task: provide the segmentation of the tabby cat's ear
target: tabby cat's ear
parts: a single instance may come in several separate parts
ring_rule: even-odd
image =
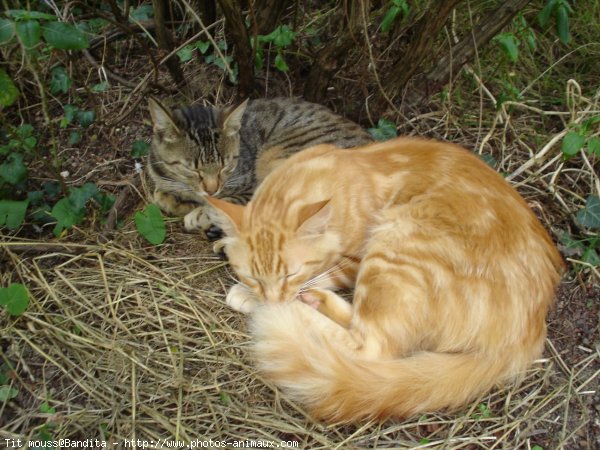
[[[222,127],[224,131],[227,136],[233,136],[239,133],[242,123],[242,118],[247,106],[249,100],[247,99],[240,105],[234,109],[228,109],[224,111],[223,123]]]
[[[154,98],[150,97],[148,102],[148,106],[150,113],[155,133],[156,132],[165,133],[179,133],[179,129],[173,119],[171,111]]]
[[[331,217],[332,211],[329,198],[326,200],[303,206],[300,210],[298,216],[298,226],[297,233],[304,235],[308,235],[323,234],[326,230]]]
[[[212,222],[220,228],[221,228],[226,235],[230,237],[238,236],[242,221],[243,214],[245,207],[212,197],[206,195],[205,199],[212,207],[209,212],[209,216]]]

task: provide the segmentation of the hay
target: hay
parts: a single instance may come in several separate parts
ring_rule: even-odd
[[[238,440],[298,443],[298,448],[322,449],[345,448],[524,448],[540,434],[555,434],[558,445],[586,423],[586,417],[569,417],[570,405],[581,400],[592,381],[585,370],[598,355],[592,354],[577,367],[563,367],[557,354],[534,365],[522,382],[486,396],[456,415],[431,414],[403,422],[394,421],[355,427],[317,424],[298,407],[290,403],[257,375],[248,354],[248,338],[243,317],[225,306],[223,284],[231,284],[225,263],[211,254],[207,244],[198,238],[172,231],[168,243],[162,246],[159,254],[132,233],[125,233],[121,242],[70,244],[53,244],[16,240],[1,244],[15,273],[4,272],[2,283],[18,279],[29,288],[31,303],[26,313],[17,319],[2,317],[3,344],[8,344],[2,361],[13,368],[11,385],[19,391],[17,397],[0,405],[2,438],[38,439],[41,430],[49,430],[53,439],[99,439],[111,444],[140,439],[137,446],[153,441],[151,448],[162,448],[170,441],[227,441],[232,447]],[[55,409],[54,414],[39,411],[44,402]]]

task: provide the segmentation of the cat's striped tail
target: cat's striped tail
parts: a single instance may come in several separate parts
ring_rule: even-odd
[[[458,408],[492,388],[496,383],[525,368],[535,355],[520,355],[509,350],[492,358],[465,353],[446,353],[418,352],[409,357],[395,360],[368,360],[357,356],[351,347],[348,332],[315,310],[295,300],[287,304],[261,306],[254,312],[250,327],[255,341],[254,350],[260,369],[264,375],[278,386],[292,399],[306,406],[314,416],[330,421],[351,422],[367,419],[383,419],[390,416],[405,417],[420,413]]]

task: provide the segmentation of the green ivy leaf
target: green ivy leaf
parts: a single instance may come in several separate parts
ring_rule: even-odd
[[[587,149],[590,154],[600,157],[600,138],[598,137],[593,137],[588,140],[587,145]]]
[[[78,188],[70,188],[69,198],[73,206],[77,209],[81,209],[85,208],[87,201],[95,196],[99,194],[98,187],[93,183],[89,182]]]
[[[19,9],[7,10],[8,15],[18,20],[30,20],[34,19],[55,21],[58,18],[54,15],[44,13],[37,11],[32,11]]]
[[[6,159],[4,163],[0,165],[0,182],[4,182],[15,185],[23,181],[27,178],[27,168],[23,162],[23,156],[19,153],[11,153]]]
[[[40,41],[41,34],[41,30],[39,22],[35,20],[26,20],[28,21],[17,22],[15,26],[17,35],[20,41],[27,50],[31,49],[37,45]]]
[[[0,18],[0,45],[6,44],[14,37],[15,33],[15,24],[11,20]]]
[[[150,204],[142,211],[136,212],[134,219],[136,227],[139,233],[149,242],[154,245],[158,245],[162,243],[166,236],[166,230],[165,223],[159,208],[154,204]]]
[[[94,93],[100,93],[106,91],[109,86],[109,85],[108,81],[103,81],[99,83],[92,86],[91,91]]]
[[[575,217],[575,221],[580,225],[587,228],[594,229],[600,229],[600,197],[592,195],[587,198],[586,202],[586,206],[582,209],[578,211]]]
[[[292,44],[296,36],[296,32],[295,34],[287,24],[279,26],[269,34],[263,36],[259,36],[259,40],[262,42],[272,42],[276,47],[280,48],[284,48]]]
[[[8,313],[13,316],[19,316],[23,314],[27,308],[29,303],[29,298],[27,290],[21,283],[13,283],[6,288],[0,288],[0,305],[5,306]]]
[[[196,47],[200,52],[200,53],[204,55],[206,53],[210,46],[210,42],[206,41],[200,41],[197,41],[195,45]]]
[[[54,236],[59,236],[64,229],[68,229],[82,221],[85,216],[85,208],[76,208],[71,201],[70,198],[63,198],[56,203],[52,209],[51,214],[57,221],[57,222],[53,230]]]
[[[571,38],[569,30],[569,23],[568,10],[564,3],[560,3],[556,9],[556,15],[557,33],[561,42],[564,44],[568,44]]]
[[[50,84],[50,91],[54,94],[63,93],[67,93],[72,81],[69,76],[64,67],[60,66],[56,66],[52,71],[52,78]]]
[[[131,10],[130,14],[130,18],[133,21],[139,21],[148,20],[153,17],[154,12],[152,4],[143,4],[138,7]]]
[[[16,229],[21,226],[25,218],[26,212],[29,202],[29,200],[17,201],[2,199],[0,202],[0,227],[5,226],[12,230]]]
[[[179,58],[181,62],[185,62],[190,61],[193,57],[193,52],[196,47],[196,46],[192,44],[188,44],[190,45],[187,45],[182,48],[176,53]]]
[[[150,145],[144,141],[142,140],[137,140],[133,142],[131,156],[135,158],[141,158],[147,155],[149,151],[150,147]]]
[[[48,402],[45,402],[41,404],[39,409],[40,411],[41,412],[47,414],[54,414],[56,413],[56,409],[55,408],[50,406]]]
[[[6,386],[0,386],[0,403],[1,403],[5,402],[14,398],[18,395],[18,390],[9,386],[4,385]]]
[[[5,70],[0,68],[0,105],[7,107],[12,105],[18,97],[20,93],[18,89],[11,78],[5,71]]]
[[[509,32],[510,33],[503,33],[498,35],[494,38],[499,44],[505,53],[512,62],[516,62],[518,60],[519,52],[518,48],[519,44],[517,39],[514,34]]]
[[[577,154],[583,147],[585,143],[585,138],[586,137],[577,132],[574,131],[567,133],[563,139],[561,149],[562,153],[568,157],[571,157]]]
[[[89,47],[89,42],[84,32],[71,24],[63,22],[49,22],[43,25],[42,30],[44,38],[48,44],[58,49],[67,50],[81,50]]]
[[[274,61],[275,67],[279,70],[283,72],[288,72],[289,68],[281,53],[279,51],[276,56]]]
[[[376,128],[369,128],[368,131],[375,140],[384,141],[393,138],[397,136],[397,130],[396,126],[393,122],[389,120],[384,118],[380,118]]]
[[[91,110],[85,111],[78,110],[75,114],[76,117],[81,126],[85,128],[89,127],[94,121],[95,119],[95,111]]]
[[[82,137],[81,133],[77,131],[74,131],[70,133],[68,140],[69,145],[75,145],[81,142]]]
[[[595,267],[600,266],[600,258],[594,247],[590,246],[584,252],[582,256],[582,261],[591,265]]]

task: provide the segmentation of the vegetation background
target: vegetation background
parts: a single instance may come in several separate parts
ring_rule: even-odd
[[[237,439],[297,442],[300,448],[505,448],[509,449],[600,448],[599,343],[600,285],[600,3],[594,0],[389,0],[25,1],[3,0],[0,16],[0,439],[38,439],[37,448],[56,448],[58,439],[101,439],[118,449],[124,439],[179,440],[209,439],[232,442]],[[326,105],[365,126],[378,140],[400,135],[428,136],[457,142],[477,153],[518,189],[554,237],[569,267],[550,318],[547,351],[521,384],[497,390],[461,412],[347,427],[316,423],[264,382],[253,369],[243,317],[223,307],[223,296],[232,276],[202,237],[183,233],[180,219],[163,217],[149,199],[142,172],[151,132],[145,103],[151,94],[170,104],[233,104],[247,97],[297,96]]]

